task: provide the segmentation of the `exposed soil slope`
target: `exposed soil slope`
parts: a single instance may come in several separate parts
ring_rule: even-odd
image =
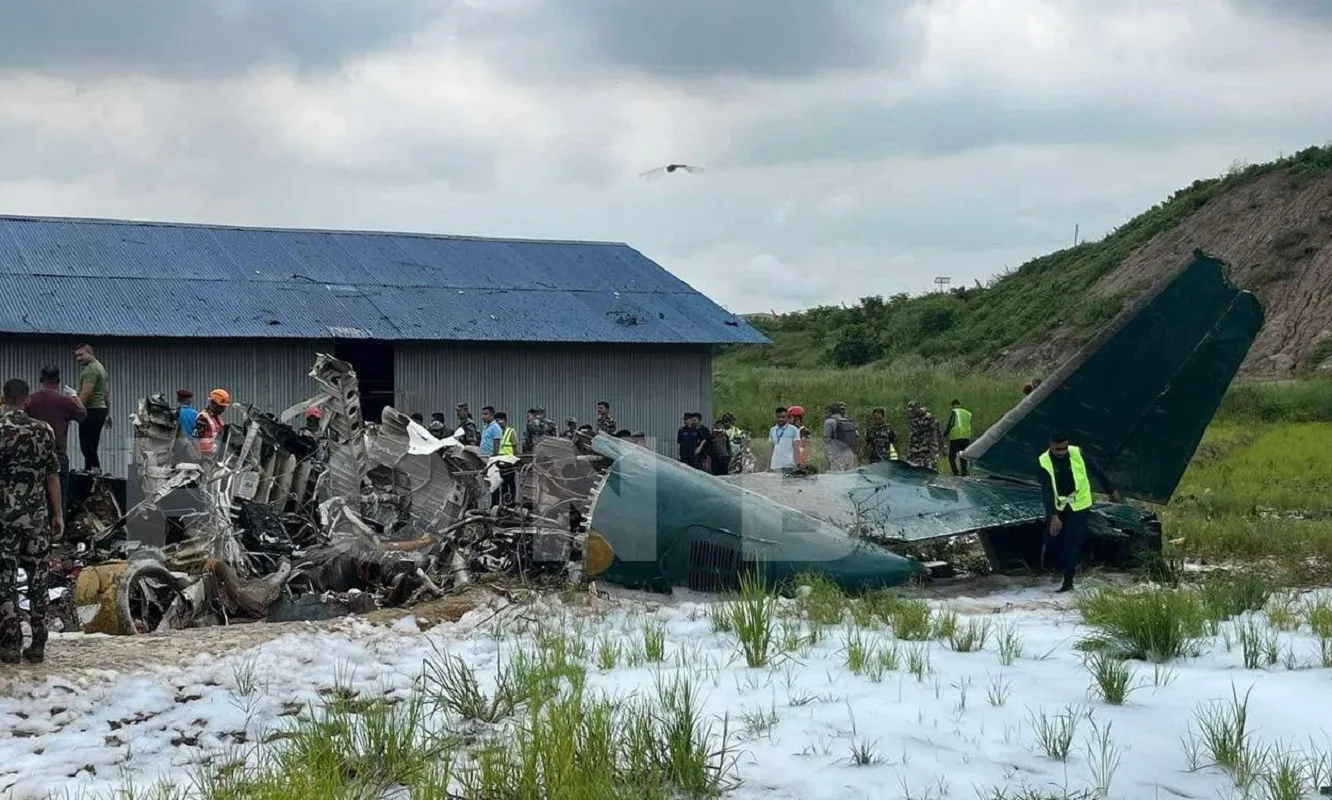
[[[1267,307],[1267,322],[1241,372],[1248,377],[1289,378],[1320,371],[1332,376],[1332,147],[1311,147],[1273,162],[1232,169],[1226,175],[1193,182],[1101,238],[1036,258],[984,285],[918,296],[867,297],[854,307],[825,306],[798,313],[752,319],[778,346],[727,348],[719,361],[719,366],[792,367],[852,367],[923,359],[1020,376],[1041,375],[1062,361],[1152,283],[1182,265],[1195,247],[1228,261],[1233,281],[1256,292]]]
[[[1266,322],[1241,372],[1249,377],[1288,378],[1311,371],[1332,372],[1332,175],[1300,178],[1273,172],[1218,196],[1172,229],[1161,233],[1130,254],[1118,267],[1093,284],[1091,297],[1134,296],[1184,262],[1195,247],[1226,260],[1232,281],[1258,294],[1267,311]],[[1040,371],[1054,365],[1090,332],[1063,328],[1041,344],[1014,347],[995,365],[1002,371]]]

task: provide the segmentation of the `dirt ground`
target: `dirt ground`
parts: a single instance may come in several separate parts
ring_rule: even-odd
[[[99,634],[55,635],[48,644],[45,663],[38,665],[0,665],[1,680],[25,683],[38,682],[50,676],[69,677],[104,670],[128,673],[159,666],[183,665],[204,654],[218,656],[255,647],[286,635],[347,629],[352,623],[351,617],[318,622],[265,623],[261,622],[177,630],[166,633],[134,636],[114,636]],[[469,611],[491,601],[494,595],[482,589],[461,595],[427,602],[411,608],[380,609],[358,619],[371,624],[388,625],[412,615],[423,629],[445,622],[455,622]]]

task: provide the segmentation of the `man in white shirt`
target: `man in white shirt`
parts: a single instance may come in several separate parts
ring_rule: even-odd
[[[770,441],[773,447],[770,465],[770,471],[791,471],[796,468],[795,453],[795,444],[800,435],[797,426],[790,424],[787,407],[778,407],[776,411],[776,423],[770,430]]]

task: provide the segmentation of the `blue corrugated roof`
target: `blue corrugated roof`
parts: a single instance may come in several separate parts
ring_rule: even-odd
[[[0,330],[17,333],[119,336],[341,338],[710,344],[765,343],[767,338],[628,245],[615,243],[508,240],[418,234],[267,229],[155,222],[0,216]]]

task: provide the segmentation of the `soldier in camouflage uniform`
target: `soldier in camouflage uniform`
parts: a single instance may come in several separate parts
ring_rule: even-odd
[[[908,406],[909,437],[907,462],[913,466],[931,469],[937,471],[942,433],[937,419],[925,408],[912,401]]]
[[[597,412],[597,419],[596,428],[597,432],[613,436],[615,435],[617,430],[615,420],[611,413],[610,404],[605,401],[599,401],[596,406]]]
[[[557,436],[558,432],[552,422],[545,417],[546,412],[544,408],[539,406],[529,409],[527,423],[523,434],[522,453],[532,453],[537,443],[542,439],[548,436]]]
[[[570,440],[578,439],[579,433],[579,429],[578,420],[574,417],[568,417],[566,420],[566,428],[562,435],[563,438]]]
[[[19,616],[20,600],[17,588],[17,572],[21,567],[27,576],[32,644],[21,654],[23,659],[36,664],[43,661],[47,637],[46,620],[49,602],[49,560],[52,543],[62,540],[64,525],[59,486],[59,468],[54,433],[48,424],[29,417],[23,409],[29,394],[29,386],[21,379],[12,379],[3,386],[4,405],[0,410],[0,661],[15,663],[20,660],[22,633]]]
[[[465,446],[479,446],[481,441],[480,431],[475,421],[471,416],[468,403],[458,403],[456,408],[457,414],[458,426],[462,431],[460,442]]]
[[[870,463],[879,463],[897,459],[897,435],[891,426],[886,420],[886,411],[882,408],[877,408],[872,411],[870,423],[867,429],[864,441],[867,458]]]

